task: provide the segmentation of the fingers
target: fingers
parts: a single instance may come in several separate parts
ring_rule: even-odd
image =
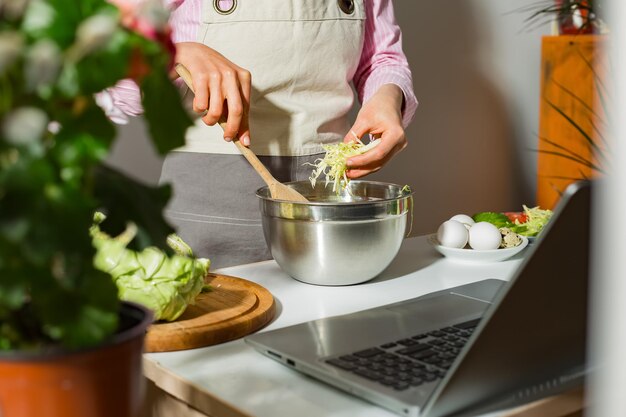
[[[364,165],[360,165],[357,167],[349,167],[349,168],[346,174],[350,179],[354,179],[359,178],[377,171],[381,169],[394,155],[401,150],[394,148],[379,159],[376,160],[369,164]],[[376,149],[369,151],[368,153],[372,152]],[[376,147],[379,148],[382,144]]]
[[[239,137],[241,142],[244,146],[249,147],[250,145],[250,131],[247,123],[247,119],[246,118],[245,127],[243,124],[240,130],[240,135]]]
[[[244,106],[242,98],[241,91],[238,79],[232,71],[229,71],[224,74],[225,78],[222,87],[225,95],[227,106],[227,121],[224,130],[224,139],[229,140],[236,137],[240,130],[244,113]]]
[[[243,144],[249,144],[248,117],[250,103],[251,81],[250,73],[242,69],[234,70],[228,69],[218,73],[214,73],[209,81],[209,106],[207,114],[202,118],[207,125],[213,125],[220,121],[227,121],[221,125],[224,129],[224,139],[230,141],[239,136],[242,139],[244,133],[248,133],[245,140],[242,140]]]
[[[366,134],[370,132],[370,128],[369,124],[357,120],[350,130],[345,136],[343,140],[344,143],[349,143],[354,141],[362,139]]]
[[[375,147],[364,154],[352,157],[347,160],[348,169],[347,176],[350,178],[358,178],[380,170],[393,156],[402,150],[408,145],[402,128],[393,128],[383,133],[380,138],[380,143]]]
[[[192,77],[192,82],[193,88],[195,95],[193,102],[193,111],[200,114],[204,113],[208,108],[209,89],[208,84],[208,78],[203,74],[198,74]]]
[[[240,68],[238,72],[238,76],[241,90],[241,94],[244,100],[244,114],[248,114],[249,110],[251,95],[251,88],[252,90],[251,83],[252,78],[250,72],[242,68]]]
[[[357,178],[377,171],[397,153],[406,147],[407,143],[402,123],[401,111],[402,93],[398,87],[392,84],[385,84],[371,97],[363,105],[350,132],[344,136],[344,142],[351,142],[355,140],[354,136],[361,138],[368,133],[376,138],[380,138],[379,144],[363,154],[351,157],[346,161],[348,168],[347,177],[352,178]]]
[[[364,154],[349,158],[347,162],[348,170],[347,174],[349,178],[354,178],[369,174],[378,170],[383,166],[385,162],[389,160],[395,151],[395,145],[382,141],[377,146]]]
[[[209,104],[206,115],[202,118],[206,124],[211,126],[216,124],[220,119],[224,111],[224,102],[225,98],[222,91],[222,78],[220,72],[214,72],[210,74],[208,86],[209,86]]]
[[[177,62],[185,66],[191,74],[193,88],[195,95],[193,102],[193,110],[199,114],[204,114],[201,119],[208,125],[214,125],[219,122],[224,129],[224,136],[225,140],[231,140],[239,136],[243,144],[249,144],[249,136],[248,117],[251,93],[251,76],[249,71],[239,67],[214,50],[204,45],[191,42],[178,43],[177,54]]]
[[[246,146],[250,146],[250,136],[248,115],[249,115],[251,95],[251,73],[244,69],[240,69],[239,76],[241,95],[243,98],[243,114],[241,124],[239,131],[240,142]]]

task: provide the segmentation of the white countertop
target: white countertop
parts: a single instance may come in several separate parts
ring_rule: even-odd
[[[235,341],[205,348],[174,352],[145,354],[145,358],[169,373],[189,382],[204,392],[253,416],[266,417],[301,417],[398,417],[392,413],[303,375],[260,354],[240,339]],[[285,274],[274,261],[269,261],[222,269],[216,272],[242,278],[259,283],[274,295],[277,305],[276,317],[263,331],[282,327],[310,320],[353,312],[412,298],[436,291],[488,278],[509,280],[519,265],[525,251],[510,260],[488,264],[459,264],[441,257],[427,242],[425,236],[405,240],[396,259],[380,276],[371,281],[353,286],[337,287],[314,286],[297,281]]]

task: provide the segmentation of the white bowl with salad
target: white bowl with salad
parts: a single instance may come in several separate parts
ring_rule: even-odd
[[[468,262],[496,262],[508,259],[519,253],[528,245],[529,241],[537,236],[548,222],[552,215],[552,211],[523,206],[524,212],[481,212],[470,216],[463,214],[458,214],[443,222],[435,233],[427,238],[434,248],[443,255],[457,261]]]
[[[520,242],[517,246],[506,248],[502,248],[486,250],[475,250],[469,247],[461,248],[446,247],[441,245],[438,240],[436,234],[432,234],[428,238],[429,243],[440,253],[451,260],[456,262],[471,263],[490,263],[503,261],[511,258],[521,252],[529,243],[528,238],[522,236]]]
[[[493,224],[498,227],[506,227],[519,235],[527,237],[531,244],[536,239],[550,219],[553,213],[551,210],[542,209],[538,207],[529,208],[527,205],[522,205],[523,211],[517,212],[483,212],[475,214],[471,217],[477,222],[482,221],[486,221]]]

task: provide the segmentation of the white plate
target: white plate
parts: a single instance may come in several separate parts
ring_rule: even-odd
[[[432,234],[428,238],[429,243],[439,252],[443,255],[454,261],[472,263],[489,263],[502,261],[510,258],[523,250],[527,246],[529,242],[527,237],[521,236],[522,240],[522,243],[516,247],[491,250],[476,250],[469,248],[452,248],[441,246],[437,239],[436,234]]]

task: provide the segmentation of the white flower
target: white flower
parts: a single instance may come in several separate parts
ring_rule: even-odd
[[[17,32],[11,31],[0,32],[0,74],[2,74],[14,61],[20,55],[24,42],[22,35]]]
[[[47,128],[49,120],[45,112],[40,109],[33,107],[21,107],[6,115],[2,127],[2,133],[8,143],[18,146],[28,144],[40,140]]]
[[[19,19],[23,15],[26,8],[28,6],[29,0],[0,0],[0,10],[8,20],[15,20]]]
[[[109,42],[118,28],[118,22],[114,16],[106,14],[96,14],[84,20],[78,27],[76,33],[76,41],[72,48],[72,54],[75,59],[80,59],[85,55],[103,47]]]
[[[25,33],[30,34],[35,34],[49,27],[53,23],[55,15],[55,9],[49,4],[42,0],[30,0],[29,4],[22,22],[22,28]]]
[[[141,18],[145,19],[152,28],[161,33],[164,32],[168,25],[170,11],[166,8],[161,0],[147,0],[140,4],[138,16]]]
[[[61,126],[58,122],[54,121],[50,121],[47,127],[48,132],[53,133],[51,134],[56,134],[61,130]]]
[[[28,50],[26,58],[25,76],[28,87],[32,89],[47,85],[53,84],[57,78],[62,64],[62,58],[60,49],[56,43],[48,39],[42,39],[36,43]]]
[[[95,101],[98,106],[103,110],[108,118],[115,123],[120,125],[124,125],[128,124],[129,120],[128,116],[120,109],[114,104],[113,98],[108,90],[104,90],[94,95]]]

